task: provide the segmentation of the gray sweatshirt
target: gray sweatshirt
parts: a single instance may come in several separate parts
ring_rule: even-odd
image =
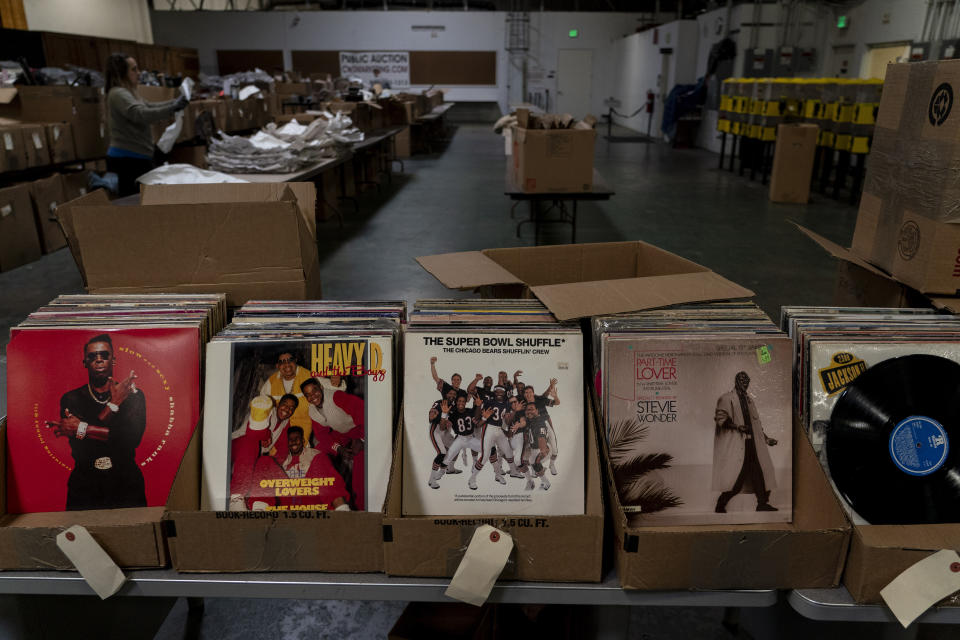
[[[112,87],[108,95],[107,102],[110,146],[151,157],[154,155],[154,142],[149,125],[172,118],[176,100],[149,103],[145,101],[133,92],[123,87]]]

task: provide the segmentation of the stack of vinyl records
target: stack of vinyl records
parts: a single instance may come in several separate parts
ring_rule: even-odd
[[[620,501],[631,526],[730,524],[789,522],[792,518],[792,426],[790,406],[791,342],[751,301],[696,304],[593,319],[596,376],[611,463]]]
[[[552,324],[557,321],[552,314],[538,299],[486,299],[478,301],[474,299],[434,299],[416,301],[411,316],[411,323],[420,324],[481,324],[500,323],[505,324],[524,323],[541,323]]]
[[[397,392],[396,364],[401,324],[406,316],[405,303],[390,301],[314,301],[302,302],[250,301],[235,314],[233,322],[209,343],[205,412],[202,508],[216,510],[361,510],[380,511],[384,502],[392,456],[392,436]]]
[[[158,295],[63,295],[36,311],[11,331],[8,356],[7,511],[11,513],[163,506],[200,416],[203,345],[224,325],[227,312],[224,294],[162,294]]]
[[[954,445],[960,440],[960,322],[956,316],[942,315],[926,309],[783,307],[780,324],[794,340],[795,408],[821,461],[852,520],[858,524],[910,524],[960,522],[960,458]]]
[[[584,414],[581,330],[577,324],[558,323],[539,302],[530,300],[434,300],[417,302],[405,335],[404,368],[403,514],[408,515],[468,515],[491,514],[568,515],[584,513]]]

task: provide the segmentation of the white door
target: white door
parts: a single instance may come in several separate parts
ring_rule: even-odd
[[[574,49],[560,49],[558,61],[557,98],[555,111],[561,114],[568,113],[577,118],[581,118],[591,112],[592,82],[592,50]]]

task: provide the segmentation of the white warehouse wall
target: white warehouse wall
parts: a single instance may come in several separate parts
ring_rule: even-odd
[[[37,31],[48,31],[137,41],[148,44],[153,42],[153,33],[151,28],[150,15],[146,0],[24,0],[23,4],[29,30]]]
[[[505,110],[509,104],[524,101],[520,71],[511,68],[505,40],[507,14],[503,12],[425,11],[348,11],[284,12],[164,11],[154,10],[151,15],[155,43],[197,48],[201,70],[209,74],[217,71],[216,50],[221,49],[284,49],[287,69],[291,66],[290,52],[294,50],[423,50],[498,51],[497,85],[488,87],[448,86],[448,98],[453,101],[495,101]],[[564,48],[593,50],[592,110],[599,114],[613,78],[611,54],[614,42],[634,30],[640,14],[537,12],[530,14],[530,50],[528,54],[528,91],[549,91],[554,105],[558,51]],[[413,25],[442,25],[445,29],[436,31],[412,31]],[[575,28],[579,30],[579,38],[568,38],[568,31]]]
[[[646,104],[648,90],[652,90],[655,96],[653,117],[649,127],[652,136],[659,137],[665,98],[675,84],[691,84],[697,81],[696,65],[697,55],[697,23],[692,20],[671,22],[621,39],[613,46],[616,60],[616,80],[611,95],[622,103],[616,110],[625,116],[614,116],[614,123],[645,134],[649,118],[645,110],[631,117],[627,117]],[[673,49],[665,63],[661,49]],[[666,79],[661,77],[666,70]]]

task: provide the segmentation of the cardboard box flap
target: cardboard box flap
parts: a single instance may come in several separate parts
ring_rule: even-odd
[[[312,238],[316,238],[316,226],[315,209],[317,197],[315,184],[309,182],[294,182],[290,183],[229,183],[165,185],[142,185],[140,199],[141,205],[252,202],[296,201],[307,229]]]
[[[927,551],[931,552],[943,549],[957,549],[960,544],[960,528],[955,524],[932,524],[922,526],[922,535],[918,535],[919,526],[901,525],[881,525],[855,526],[856,534],[862,539],[863,543],[871,547]]]
[[[299,247],[302,224],[296,203],[275,203],[270,212],[260,203],[224,203],[216,207],[201,204],[187,205],[155,205],[135,207],[73,205],[72,214],[77,241],[83,249],[83,261],[89,288],[97,288],[129,285],[131,272],[137,274],[138,285],[146,287],[180,284],[301,280],[306,269],[299,251],[277,251],[276,246]],[[297,220],[282,220],[286,214]],[[130,239],[121,244],[116,238]]]
[[[953,314],[960,314],[960,298],[933,297],[929,299],[935,308],[948,311]]]
[[[83,286],[87,286],[87,278],[75,229],[73,217],[73,207],[89,205],[109,205],[109,198],[107,192],[101,188],[63,204],[56,208],[56,215],[82,278]]]
[[[796,223],[793,223],[800,231],[814,241],[835,258],[854,264],[874,274],[895,282],[895,280],[892,276],[862,259],[850,250],[846,249],[818,234]]]
[[[419,264],[447,287],[453,289],[472,289],[481,286],[503,284],[522,284],[521,280],[479,251],[471,251],[416,257]]]
[[[0,88],[0,105],[8,105],[12,103],[16,98],[18,94],[17,88],[13,87],[7,88]]]
[[[484,250],[483,254],[494,261],[522,282],[531,287],[546,285],[667,275],[686,273],[709,272],[707,268],[656,246],[640,241],[616,242],[491,249]]]
[[[582,317],[636,311],[698,301],[721,300],[754,297],[754,292],[732,282],[713,272],[705,272],[559,284],[530,287],[533,294],[546,305],[559,321]]]

